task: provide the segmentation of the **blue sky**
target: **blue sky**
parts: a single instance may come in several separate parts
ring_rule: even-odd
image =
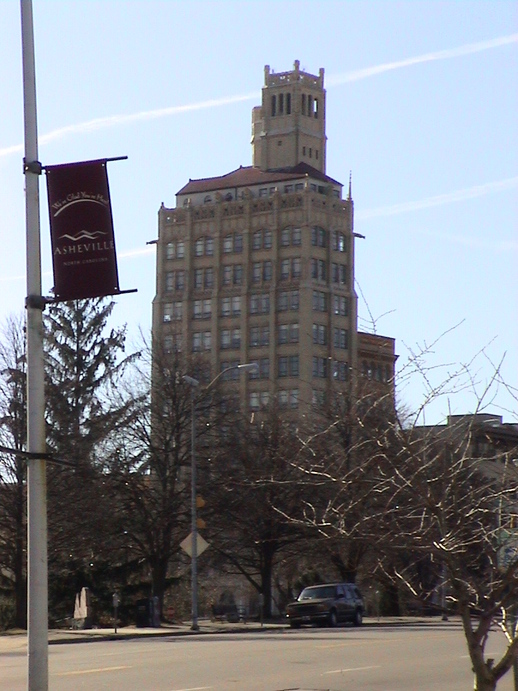
[[[400,371],[398,398],[409,410],[418,410],[437,388],[425,410],[426,423],[439,421],[448,413],[472,412],[499,364],[504,384],[493,386],[485,398],[486,410],[503,415],[505,421],[516,421],[518,376],[518,88],[518,4],[504,1],[333,1],[123,1],[34,0],[40,161],[45,164],[127,155],[129,160],[109,165],[121,288],[138,288],[138,294],[118,297],[115,320],[128,325],[132,337],[150,328],[152,299],[155,291],[155,255],[146,242],[156,237],[159,205],[175,206],[175,193],[190,179],[222,174],[251,163],[250,128],[252,107],[259,104],[265,63],[277,71],[290,70],[296,58],[309,73],[324,67],[327,92],[327,173],[346,184],[352,170],[355,230],[367,237],[357,241],[356,274],[361,328],[396,337]],[[0,0],[0,235],[0,320],[23,311],[25,291],[25,231],[22,162],[23,125],[19,2]],[[52,287],[46,192],[43,179],[40,187],[44,294]],[[420,375],[409,363],[410,355],[428,349]],[[443,388],[439,385],[454,373],[470,371]]]

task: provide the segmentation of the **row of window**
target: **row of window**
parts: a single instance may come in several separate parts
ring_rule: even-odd
[[[280,291],[277,296],[277,311],[298,311],[299,307],[299,290],[292,290],[290,291]],[[270,311],[270,293],[255,293],[250,295],[250,314],[268,314]]]
[[[183,240],[176,240],[167,243],[166,248],[166,257],[168,260],[177,259],[183,259],[185,256],[185,244]]]
[[[297,408],[299,401],[299,390],[295,388],[296,389],[280,390],[277,394],[277,401],[280,408]],[[269,403],[269,392],[265,391],[261,391],[259,392],[250,392],[249,397],[249,408],[254,411],[267,407]]]
[[[305,187],[305,183],[292,183],[284,185],[283,190],[285,194],[290,194],[294,192],[302,192]],[[320,194],[327,195],[328,193],[329,187],[325,185],[318,185],[315,183],[309,183],[309,189],[314,192],[318,192]],[[269,187],[259,188],[259,197],[263,198],[275,194],[278,190],[278,188],[274,186]],[[332,188],[332,196],[339,199],[340,197],[340,190],[336,188]],[[302,146],[302,153],[304,157],[306,154],[306,147]],[[309,157],[312,158],[312,149],[309,147]],[[318,159],[318,150],[315,149],[315,158]]]
[[[213,288],[214,284],[214,271],[213,267],[209,267],[205,268],[200,268],[194,269],[194,289],[209,289]],[[166,272],[166,286],[167,284],[167,276],[169,272]]]
[[[299,377],[299,358],[297,354],[293,356],[286,356],[279,357],[277,367],[278,377]],[[249,379],[269,379],[270,375],[270,362],[269,358],[262,358],[249,361],[257,365],[257,370],[249,373]],[[229,370],[239,364],[239,361],[230,360],[221,362],[221,372],[225,372],[223,378],[228,380],[233,379],[238,379],[239,373],[238,369]]]
[[[293,355],[291,356],[280,356],[277,360],[277,375],[280,379],[289,377],[296,378],[299,376],[299,355]],[[268,357],[249,361],[257,364],[257,370],[249,373],[249,379],[253,380],[258,379],[269,379],[270,375],[270,362]],[[237,367],[239,360],[221,361],[221,372],[225,372],[223,378],[227,380],[234,380],[239,378],[239,371]],[[332,363],[332,374],[334,379],[345,381],[349,370],[348,363],[343,361],[334,360]],[[206,348],[206,333],[197,334],[196,342],[193,339],[193,350],[197,351],[210,349],[210,345]],[[322,360],[318,358],[314,358],[313,371],[313,376],[321,378],[327,377],[327,365],[323,367],[314,362]]]
[[[288,228],[281,229],[279,241],[281,247],[302,246],[302,233],[301,228]],[[273,245],[273,235],[271,230],[265,229],[252,232],[252,250],[271,249]],[[243,235],[239,233],[234,233],[223,237],[222,253],[243,253]],[[195,257],[208,256],[214,256],[214,238],[210,236],[204,236],[197,239],[194,244],[194,253]],[[185,240],[174,240],[166,243],[166,258],[169,260],[185,258]],[[311,228],[311,246],[327,248],[329,233],[323,228],[316,226]],[[334,251],[345,252],[347,248],[346,238],[345,234],[338,231],[331,231],[331,246]]]
[[[328,263],[326,260],[311,258],[311,279],[327,282],[328,278]],[[331,264],[331,279],[332,283],[343,285],[347,285],[347,265],[333,262]]]
[[[170,271],[166,272],[165,279],[165,288],[166,292],[180,291],[184,290],[185,286],[185,276],[186,272],[183,270],[178,270],[174,271]]]
[[[229,329],[222,329],[220,333],[220,348],[225,349],[235,349],[241,347],[241,331],[240,327]],[[193,337],[193,351],[210,350],[212,346],[211,341],[211,332],[207,330],[202,332],[194,332]],[[282,325],[279,329],[278,337],[280,344],[298,342],[298,325]],[[254,333],[250,332],[250,347],[258,345],[264,346],[269,344],[269,330],[259,327],[251,327],[258,330]],[[313,360],[313,376],[327,378],[327,358],[315,356]],[[347,330],[336,328],[333,337],[335,348],[346,350],[348,346]],[[290,376],[298,376],[298,364],[296,371],[290,366],[287,371]],[[279,376],[288,376],[288,374],[281,374],[281,368],[279,368]],[[289,356],[289,358],[297,358],[298,363],[298,356]]]
[[[331,360],[327,358],[313,357],[313,378],[328,378],[329,374],[335,381],[348,381],[349,368],[348,362],[337,360]],[[299,355],[278,356],[277,367],[278,377],[299,377]],[[211,331],[205,331],[192,334],[192,352],[210,351],[212,346]],[[222,349],[240,348],[240,329],[222,331],[221,339]],[[270,365],[269,358],[260,358],[250,361],[258,364],[258,370],[249,374],[249,379],[268,379],[270,375]],[[181,334],[167,335],[164,340],[165,352],[182,351],[182,346]],[[221,371],[240,364],[238,360],[231,360],[221,362]],[[223,375],[227,379],[233,379],[239,377],[239,372],[236,368]],[[389,372],[387,367],[387,377]]]
[[[308,147],[308,154],[309,158],[313,158],[313,153],[314,151],[315,159],[319,160],[319,150],[317,149],[313,149],[312,147]],[[302,146],[302,155],[306,157],[306,146]]]
[[[280,280],[295,280],[301,278],[301,257],[293,257],[280,260],[279,268]],[[259,262],[252,262],[251,283],[271,282],[273,277],[273,263],[270,259]],[[213,289],[215,281],[214,267],[193,269],[193,284],[195,290],[208,289]],[[243,264],[231,264],[222,266],[222,286],[242,285],[243,279]],[[180,291],[185,289],[185,278],[186,272],[182,270],[165,272],[165,286],[166,292]],[[328,265],[325,260],[311,259],[311,278],[316,280],[327,281]],[[333,262],[331,266],[331,274],[332,282],[342,285],[347,283],[347,266]]]
[[[313,344],[318,345],[328,345],[328,328],[326,325],[318,324],[313,324]],[[335,348],[344,349],[348,349],[348,333],[346,329],[335,327],[333,330],[333,344]]]
[[[268,325],[259,325],[250,327],[250,336],[249,341],[250,347],[263,347],[269,345],[270,337],[270,330]]]
[[[274,95],[271,96],[271,115],[272,117],[284,115],[284,114],[289,115],[292,113],[292,94],[288,92]],[[319,99],[310,94],[302,94],[301,97],[300,108],[301,114],[310,117],[319,118]]]
[[[273,265],[271,260],[266,260],[262,262],[252,262],[252,283],[269,282],[272,280],[273,272]]]
[[[392,371],[390,365],[377,364],[373,362],[362,361],[362,375],[367,378],[380,382],[389,382],[392,378]]]
[[[299,343],[299,323],[294,323],[277,325],[277,342],[280,345]],[[270,330],[268,325],[250,326],[249,341],[249,347],[264,347],[270,345]],[[363,375],[381,381],[387,381],[391,375],[389,367],[376,366],[372,363],[363,362]],[[313,324],[313,345],[328,345],[328,327],[320,324]],[[348,349],[348,330],[336,327],[333,330],[333,344],[336,349]],[[210,331],[206,331],[203,340],[207,347],[203,348],[200,340],[198,349],[210,349]],[[204,306],[200,305],[198,309],[202,310]],[[195,336],[199,338],[199,332]],[[237,332],[238,328],[232,330]],[[239,344],[241,338],[239,333]]]
[[[299,342],[299,323],[290,323],[288,324],[280,324],[277,328],[277,342],[279,345],[288,344],[294,344]],[[250,336],[249,343],[250,347],[261,347],[268,346],[270,341],[270,335],[269,326],[265,325],[250,327]],[[320,324],[313,324],[313,344],[326,346],[328,343],[328,326]],[[348,330],[334,326],[333,331],[333,344],[335,348],[342,349],[348,349]],[[380,380],[384,382],[389,375],[389,368],[382,372],[379,365],[377,370],[372,363],[364,363],[363,368],[363,375]],[[203,301],[198,301],[202,304],[195,305],[195,317],[200,318],[207,305],[203,305]],[[228,307],[229,310],[233,309],[232,303]]]
[[[222,249],[224,253],[242,253],[243,249],[243,237],[241,233],[236,233],[225,236],[223,239]],[[194,253],[196,257],[207,256],[214,256],[214,238],[209,236],[205,236],[197,239],[194,244]],[[174,240],[166,243],[166,259],[170,260],[177,259],[185,259],[185,242],[182,240]]]
[[[224,194],[223,201],[230,202],[239,199],[246,199],[250,196],[255,198],[254,190],[247,189],[246,194],[243,190],[242,192],[234,195],[231,191]],[[306,188],[306,183],[298,182],[300,183],[294,183],[284,184],[283,191],[286,195],[295,192],[301,192]],[[281,190],[276,186],[258,188],[258,196],[262,198],[270,196]],[[309,188],[311,191],[326,195],[329,193],[329,186],[325,185],[320,185],[309,182]],[[305,156],[307,151],[310,159],[314,154],[315,159],[319,160],[319,150],[304,146],[302,148],[302,155]],[[214,200],[212,194],[207,194],[203,200],[203,204],[211,204]],[[332,188],[332,196],[336,198],[340,198],[340,190],[337,188]],[[189,205],[189,198],[185,198],[182,205],[186,206]],[[166,221],[171,221],[170,217],[166,217]],[[279,146],[283,142],[279,139]]]
[[[295,387],[294,389],[282,390],[278,391],[277,396],[277,402],[280,408],[297,408],[299,404],[299,390]],[[249,408],[254,411],[257,411],[268,406],[270,401],[269,391],[260,391],[258,392],[250,392],[249,397]],[[325,405],[326,401],[326,391],[317,389],[312,391],[312,404],[321,407]]]
[[[205,331],[203,332],[199,332],[193,333],[192,338],[192,348],[193,352],[199,352],[204,350],[208,351],[211,350],[211,331]]]
[[[299,377],[299,355],[291,355],[289,356],[278,356],[278,364],[277,373],[279,378],[284,377]]]
[[[347,296],[332,295],[332,310],[333,314],[341,316],[348,316],[349,312],[349,300]],[[314,290],[313,293],[312,303],[313,311],[317,311],[326,313],[328,312],[329,294],[323,291]]]
[[[291,291],[280,291],[277,296],[277,311],[299,311],[299,291],[293,290]],[[270,314],[270,293],[254,293],[249,295],[249,314]],[[220,298],[221,316],[237,316],[241,315],[242,295],[224,297]],[[163,322],[181,321],[183,317],[183,301],[179,300],[165,303],[163,307]],[[212,317],[212,298],[193,300],[193,319],[208,319]],[[332,295],[332,313],[339,316],[348,316],[348,300],[346,296]],[[322,291],[313,291],[313,311],[327,312],[329,295]],[[317,338],[324,338],[320,334]],[[323,345],[320,341],[315,341]]]
[[[273,116],[286,114],[289,115],[291,114],[291,93],[287,92],[286,94],[282,93],[277,95],[272,95],[271,100],[271,115]]]

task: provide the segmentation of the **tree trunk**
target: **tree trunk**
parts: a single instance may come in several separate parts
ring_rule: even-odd
[[[166,584],[168,564],[168,560],[161,559],[151,560],[150,567],[151,567],[152,587],[152,594],[158,598],[160,615],[160,619],[162,620],[163,607]]]
[[[19,480],[19,495],[17,505],[15,546],[14,565],[15,597],[15,627],[23,629],[27,629],[27,589],[26,566],[26,527],[24,524],[24,515],[26,506],[23,496],[23,481]]]
[[[391,583],[382,584],[382,590],[380,595],[379,610],[379,614],[382,616],[400,616],[399,591],[395,584]]]
[[[20,569],[16,575],[15,586],[15,624],[16,628],[27,629],[27,582],[23,574],[23,569]]]
[[[268,548],[268,544],[263,547],[261,574],[261,590],[263,597],[263,615],[264,619],[268,619],[272,617],[272,584],[273,562],[275,551]]]
[[[474,691],[496,691],[497,686],[497,682],[491,678],[487,678],[487,674],[475,674]]]

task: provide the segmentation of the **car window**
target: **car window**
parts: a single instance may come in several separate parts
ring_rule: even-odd
[[[306,588],[302,591],[298,599],[301,600],[334,598],[336,590],[334,586],[315,586]]]

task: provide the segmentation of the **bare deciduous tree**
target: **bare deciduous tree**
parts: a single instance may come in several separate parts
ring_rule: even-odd
[[[26,628],[26,461],[15,452],[26,451],[26,347],[23,320],[11,317],[6,322],[2,329],[0,344],[0,444],[7,450],[0,452],[0,556],[1,588],[9,594],[14,593],[15,608],[14,625],[21,628]],[[13,449],[12,454],[7,449]]]

